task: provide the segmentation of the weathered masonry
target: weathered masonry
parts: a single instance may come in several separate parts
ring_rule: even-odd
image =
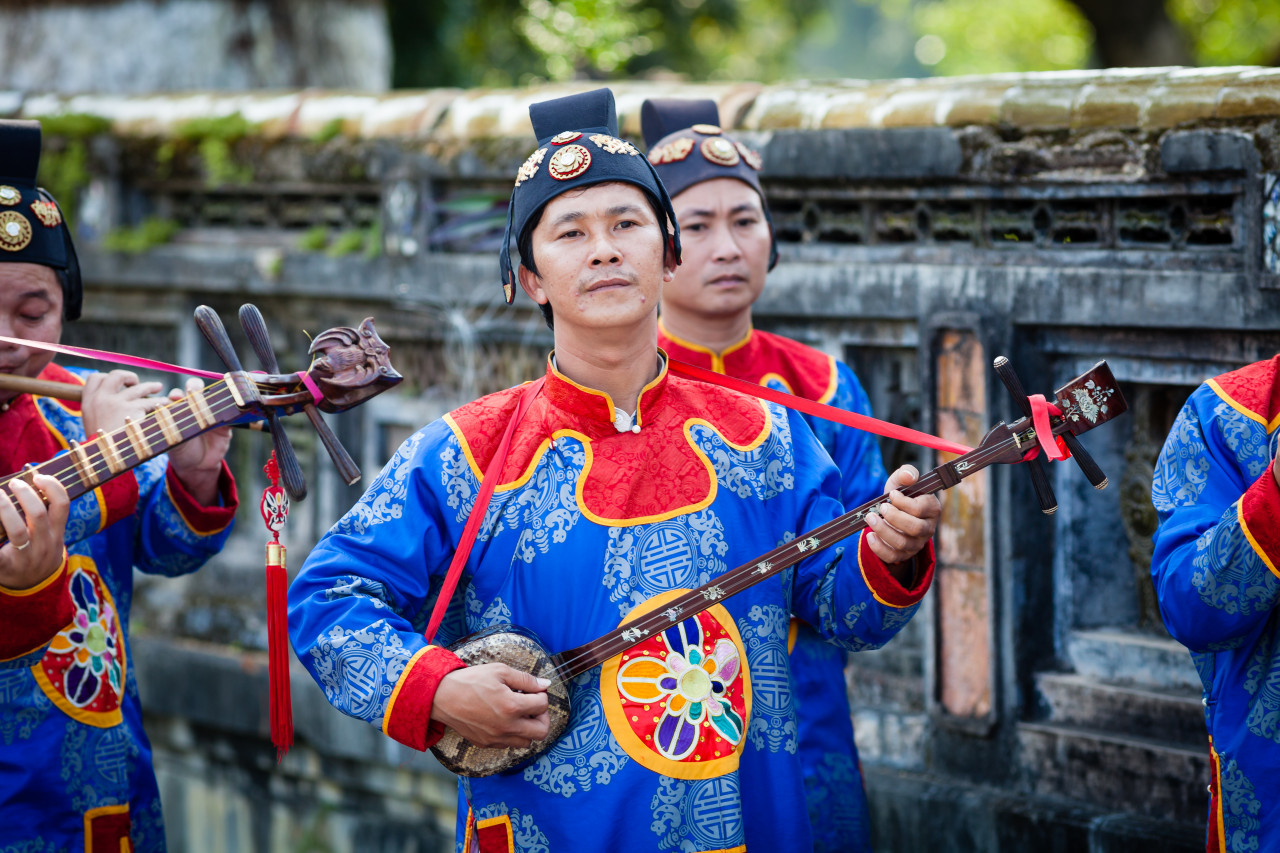
[[[804,339],[853,363],[882,417],[974,444],[990,424],[1015,414],[989,364],[1006,354],[1031,392],[1047,393],[1105,356],[1123,385],[1131,413],[1084,438],[1111,481],[1096,493],[1071,464],[1053,468],[1059,512],[1042,516],[1023,471],[1002,468],[947,493],[936,586],[909,631],[879,653],[857,655],[848,672],[879,850],[1201,850],[1209,774],[1198,682],[1186,652],[1163,632],[1149,580],[1152,463],[1178,406],[1203,378],[1280,351],[1280,71],[1252,69],[1161,69],[861,83],[695,86],[629,83],[615,86],[626,132],[638,137],[639,104],[647,96],[714,96],[725,122],[760,150],[783,257],[760,306],[759,325]],[[48,163],[79,226],[90,287],[84,320],[68,332],[76,342],[215,367],[188,318],[196,303],[214,304],[230,321],[243,300],[264,308],[285,361],[300,362],[308,332],[374,315],[408,386],[334,422],[371,477],[407,431],[471,397],[539,372],[550,337],[528,305],[502,306],[495,257],[513,173],[531,149],[526,104],[567,91],[564,87],[519,91],[432,91],[372,95],[308,92],[140,98],[0,95],[0,113],[49,118]],[[252,512],[267,444],[244,435],[232,447],[247,506],[234,542],[217,564],[186,580],[145,583],[138,593],[136,652],[175,850],[277,849],[323,838],[332,849],[447,850],[454,802],[449,781],[432,763],[335,714],[304,678],[295,679],[300,746],[277,768],[266,739],[264,662],[261,608],[261,531]],[[313,465],[312,498],[295,509],[288,538],[296,568],[313,539],[359,495]],[[914,447],[885,446],[888,462],[933,463]]]

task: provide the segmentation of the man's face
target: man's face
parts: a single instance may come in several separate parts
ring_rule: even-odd
[[[562,194],[548,203],[530,237],[538,276],[521,265],[518,272],[522,287],[538,303],[552,305],[556,336],[632,326],[656,311],[663,283],[671,278],[664,263],[664,230],[642,191],[629,183],[606,183]]]
[[[762,292],[768,270],[771,239],[759,194],[744,182],[731,178],[721,178],[698,183],[681,192],[673,201],[682,239],[683,261],[663,295],[664,305],[691,314],[712,318],[736,314],[749,309]]]
[[[37,264],[0,262],[0,335],[51,343],[59,342],[62,328],[63,294],[58,278],[52,269]],[[34,378],[38,376],[54,357],[52,352],[0,342],[0,372]],[[0,391],[0,403],[18,396],[17,392]]]

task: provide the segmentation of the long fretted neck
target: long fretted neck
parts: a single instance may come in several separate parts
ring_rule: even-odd
[[[648,638],[784,570],[865,528],[867,515],[889,501],[887,494],[867,502],[819,527],[674,599],[665,609],[653,611],[627,620],[606,635],[555,656],[559,679],[567,681],[624,652]],[[1034,439],[1034,429],[1021,434],[1009,433],[1008,438],[994,446],[980,447],[925,474],[915,483],[900,490],[910,498],[947,489],[1005,456],[1011,448],[1021,448]]]
[[[103,431],[85,443],[70,442],[69,451],[39,465],[29,464],[21,471],[0,480],[0,488],[18,477],[30,483],[36,473],[55,477],[73,499],[150,459],[212,428],[235,420],[242,412],[228,379],[158,407],[138,421],[128,419],[125,426],[111,432]],[[0,528],[0,544],[7,540],[6,533]]]

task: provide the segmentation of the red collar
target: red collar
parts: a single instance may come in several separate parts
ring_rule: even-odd
[[[756,384],[782,385],[787,392],[818,402],[828,403],[834,398],[838,379],[836,363],[833,358],[811,347],[782,336],[752,329],[739,341],[718,353],[692,342],[673,337],[659,320],[659,345],[677,360]]]

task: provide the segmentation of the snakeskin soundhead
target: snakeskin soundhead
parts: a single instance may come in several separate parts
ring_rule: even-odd
[[[563,733],[569,722],[571,709],[567,686],[558,679],[556,668],[549,654],[535,635],[515,626],[504,625],[491,628],[464,638],[450,647],[450,651],[470,665],[499,662],[518,670],[552,681],[548,691],[550,727],[547,737],[526,748],[487,748],[472,744],[452,729],[448,729],[432,750],[443,766],[455,774],[471,777],[483,777],[514,769],[551,748]]]

